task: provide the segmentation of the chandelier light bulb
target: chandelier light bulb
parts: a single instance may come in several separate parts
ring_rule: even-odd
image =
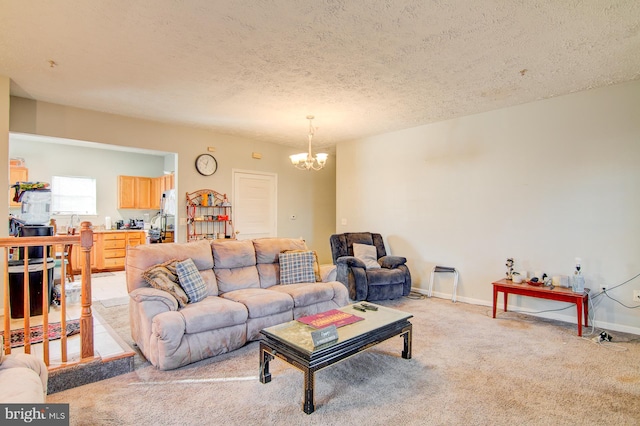
[[[319,153],[314,156],[313,157],[311,145],[314,134],[314,129],[312,125],[313,115],[309,115],[306,117],[309,121],[308,148],[308,152],[290,155],[290,160],[295,167],[302,170],[320,170],[326,165],[328,154],[326,153]]]

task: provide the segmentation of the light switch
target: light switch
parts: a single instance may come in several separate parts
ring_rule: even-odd
[[[347,220],[346,218],[342,218],[341,221],[341,225],[347,225]]]

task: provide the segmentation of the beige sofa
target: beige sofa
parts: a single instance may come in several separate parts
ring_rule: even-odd
[[[39,404],[44,403],[47,392],[48,376],[48,371],[46,366],[42,360],[33,355],[20,353],[5,355],[0,355],[0,403],[4,404],[11,403],[34,403]],[[1,348],[0,352],[4,352]]]
[[[130,300],[130,320],[132,337],[145,357],[155,366],[163,370],[172,369],[239,348],[248,342],[259,339],[260,329],[349,304],[348,292],[345,286],[335,280],[335,266],[327,265],[320,268],[321,282],[308,282],[284,285],[280,283],[279,254],[289,250],[308,250],[303,240],[284,238],[265,238],[252,240],[205,240],[189,243],[178,243],[143,245],[128,248],[126,260],[126,277]],[[167,292],[150,286],[143,278],[144,271],[153,266],[174,259],[182,259],[192,258],[206,284],[208,295],[205,299],[180,308],[177,299]]]

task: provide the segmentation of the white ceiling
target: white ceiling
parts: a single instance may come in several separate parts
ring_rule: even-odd
[[[48,1],[0,0],[0,75],[11,77],[11,95],[100,111],[209,128],[219,132],[301,147],[305,147],[309,113],[316,115],[314,147],[333,146],[336,142],[491,110],[640,78],[640,2],[636,0],[385,0],[240,0],[226,1],[118,0]]]

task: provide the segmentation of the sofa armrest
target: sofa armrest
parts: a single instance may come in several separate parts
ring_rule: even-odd
[[[163,314],[173,313],[177,313],[178,307],[178,302],[170,293],[150,287],[141,287],[130,292],[130,301],[129,318],[131,335],[135,343],[146,358],[149,359],[155,354],[151,347],[153,322],[156,317]]]
[[[343,264],[349,267],[358,267],[367,269],[364,263],[364,262],[357,258],[353,256],[341,256],[343,257],[339,257],[336,261],[336,264]]]
[[[321,264],[320,266],[319,264],[321,280],[323,282],[327,282],[336,281],[337,273],[337,269],[336,265],[330,264]]]
[[[0,402],[5,403],[33,403],[42,404],[45,402],[48,385],[48,369],[44,362],[36,356],[31,354],[17,353],[13,353],[5,356],[0,366]]]
[[[148,302],[155,302],[166,305],[166,309],[161,309],[168,311],[178,311],[178,302],[171,294],[165,291],[150,287],[144,287],[133,290],[129,294],[132,300],[137,303]]]
[[[401,265],[403,265],[407,262],[405,257],[395,256],[384,256],[378,259],[378,261],[382,268],[386,268],[391,269],[396,268]]]

